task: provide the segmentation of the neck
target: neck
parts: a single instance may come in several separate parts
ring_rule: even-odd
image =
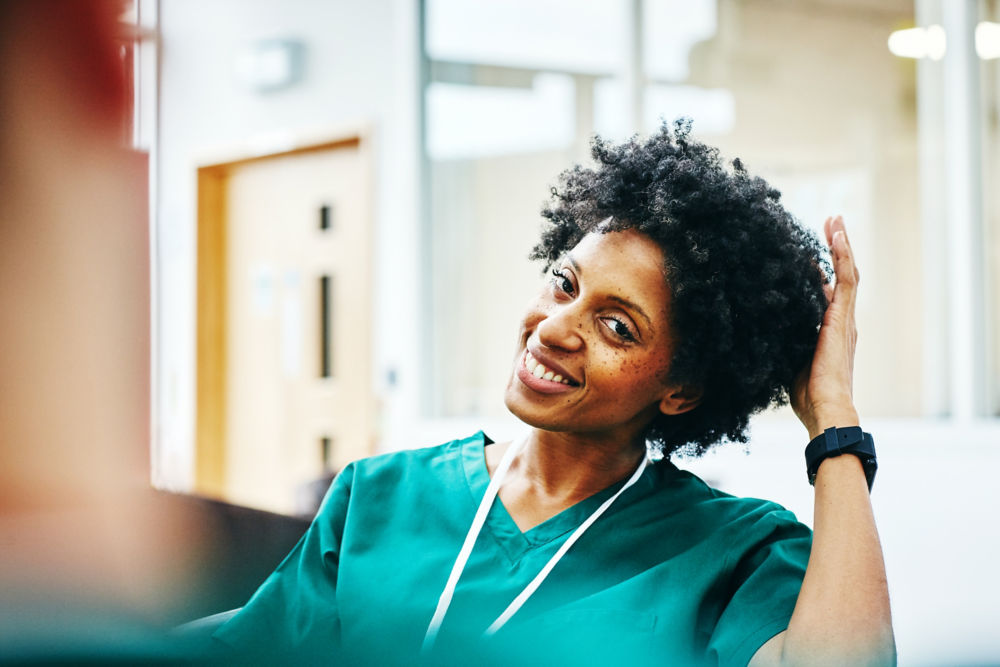
[[[635,439],[617,440],[599,436],[582,436],[574,434],[533,429],[524,447],[514,463],[512,472],[526,481],[538,493],[547,497],[574,500],[583,499],[625,478],[634,472],[645,452],[645,443]]]

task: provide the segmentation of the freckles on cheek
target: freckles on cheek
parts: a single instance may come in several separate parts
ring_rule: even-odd
[[[607,350],[602,354],[601,359],[602,365],[615,372],[621,372],[627,368],[627,356],[621,350]]]

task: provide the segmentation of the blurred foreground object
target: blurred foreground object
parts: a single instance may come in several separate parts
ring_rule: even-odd
[[[196,539],[184,514],[155,507],[148,480],[149,420],[149,289],[146,157],[122,146],[131,110],[118,20],[124,3],[98,0],[38,1],[0,0],[0,313],[0,539],[0,658],[35,657],[38,651],[62,655],[61,643],[74,655],[110,649],[122,660],[135,661],[140,654],[128,653],[174,596],[184,594],[185,542]],[[79,650],[80,642],[104,643]]]

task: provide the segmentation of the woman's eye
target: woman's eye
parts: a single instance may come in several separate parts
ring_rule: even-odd
[[[611,317],[609,317],[604,320],[609,329],[617,336],[626,341],[635,342],[636,340],[635,336],[625,323],[618,319]]]
[[[552,272],[553,277],[552,281],[556,288],[567,294],[573,294],[573,287],[572,283],[567,276],[563,274],[561,270],[557,269],[553,269]]]

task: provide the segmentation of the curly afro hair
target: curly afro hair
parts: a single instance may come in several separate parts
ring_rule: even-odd
[[[716,149],[690,138],[691,120],[675,120],[673,135],[665,122],[658,133],[643,141],[636,138],[615,146],[595,136],[591,145],[596,168],[576,166],[562,173],[542,214],[547,219],[539,244],[532,250],[531,259],[544,261],[546,270],[588,233],[636,229],[655,241],[664,252],[666,278],[672,295],[671,324],[677,344],[667,380],[672,383],[698,388],[703,396],[697,408],[679,415],[659,415],[650,426],[646,440],[665,455],[679,452],[697,457],[722,440],[747,443],[750,416],[772,405],[786,405],[795,377],[812,358],[827,302],[823,290],[825,275],[832,274],[823,247],[812,232],[800,226],[780,203],[780,193],[759,177],[750,176],[738,158],[727,171]]]

